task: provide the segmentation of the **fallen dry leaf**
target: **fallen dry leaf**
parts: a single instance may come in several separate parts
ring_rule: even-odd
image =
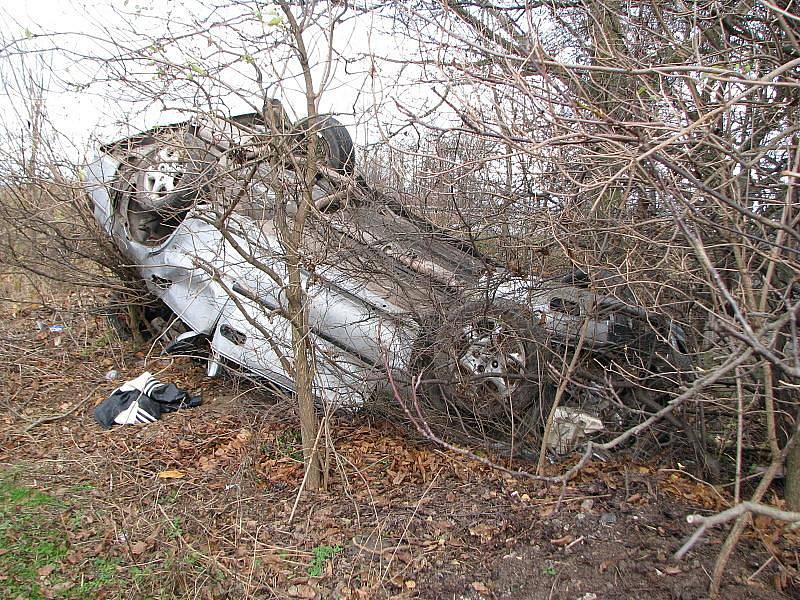
[[[560,538],[549,540],[553,545],[560,546],[564,546],[570,543],[574,539],[572,535],[568,534]]]
[[[55,565],[47,565],[37,569],[37,571],[38,575],[42,577],[46,577],[52,573],[55,569]]]
[[[186,475],[182,471],[176,470],[167,470],[158,473],[158,479],[177,479],[182,478]]]
[[[316,597],[316,590],[312,586],[304,584],[290,586],[287,592],[289,597],[295,598],[299,598],[303,599],[310,600]]]
[[[147,541],[140,541],[135,543],[131,547],[131,552],[135,555],[140,555],[146,550],[147,546]]]
[[[494,527],[486,523],[480,522],[473,526],[468,529],[471,535],[485,539],[491,539],[496,532]]]
[[[488,594],[490,591],[488,587],[484,583],[477,581],[472,582],[471,586],[473,590],[480,594]]]

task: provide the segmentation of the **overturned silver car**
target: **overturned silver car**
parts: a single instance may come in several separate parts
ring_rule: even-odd
[[[581,352],[581,368],[572,370],[557,417],[593,431],[625,394],[634,402],[630,381],[638,379],[637,388],[659,393],[669,389],[689,370],[683,332],[666,317],[591,290],[583,272],[546,280],[519,277],[476,247],[411,210],[403,198],[376,190],[355,172],[353,143],[345,128],[332,117],[321,116],[290,126],[281,111],[279,120],[255,113],[228,119],[207,117],[156,128],[103,147],[89,171],[87,184],[97,220],[152,291],[188,329],[168,345],[170,352],[204,344],[209,348],[208,373],[214,376],[227,361],[293,391],[292,337],[288,318],[286,242],[277,224],[293,223],[303,199],[310,206],[299,249],[306,313],[313,340],[315,389],[320,400],[333,406],[358,405],[389,390],[389,380],[405,383],[405,393],[463,431],[492,436],[509,423],[513,444],[540,432],[572,352]],[[324,152],[313,182],[305,180],[298,169],[312,135]]]

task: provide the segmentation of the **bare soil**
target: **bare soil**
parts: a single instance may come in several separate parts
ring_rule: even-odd
[[[729,496],[681,471],[672,457],[639,464],[623,456],[590,465],[565,488],[503,476],[465,458],[411,439],[405,431],[362,412],[331,419],[327,491],[298,495],[302,480],[298,426],[290,404],[236,376],[207,380],[202,366],[187,359],[164,359],[157,345],[138,349],[112,335],[103,318],[91,314],[103,300],[78,292],[60,295],[52,308],[31,310],[23,304],[2,304],[0,385],[0,598],[245,598],[506,598],[510,599],[701,598],[706,595],[714,562],[727,529],[715,530],[680,563],[670,558],[692,531],[684,517],[692,512],[709,513],[724,508]],[[758,518],[733,556],[726,573],[723,598],[798,598],[798,535],[769,520]],[[92,409],[123,381],[146,370],[204,396],[204,406],[171,414],[154,424],[102,430],[92,419]],[[115,382],[104,379],[111,369],[119,371]],[[50,331],[49,325],[64,325],[64,331]]]

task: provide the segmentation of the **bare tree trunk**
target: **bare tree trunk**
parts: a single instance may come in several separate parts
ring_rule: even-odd
[[[294,359],[294,374],[306,473],[306,489],[318,490],[322,482],[322,463],[317,442],[319,425],[314,404],[314,371],[313,350],[301,276],[302,266],[300,251],[303,240],[305,223],[313,204],[312,191],[317,173],[316,158],[318,152],[316,134],[308,134],[307,139],[307,160],[300,171],[303,176],[302,190],[298,197],[298,209],[288,238],[284,243],[288,268],[289,283],[287,294],[291,324]],[[316,114],[316,96],[302,29],[288,3],[282,1],[280,5],[288,22],[294,43],[294,51],[302,69],[305,89],[307,116],[313,118]]]
[[[788,453],[785,464],[785,488],[784,493],[788,510],[797,512],[800,511],[800,444],[795,444],[793,448]],[[796,416],[796,424],[800,419],[800,410]]]
[[[33,72],[28,72],[28,91],[30,98],[28,125],[30,137],[30,154],[25,165],[25,171],[29,182],[35,181],[37,170],[37,164],[39,157],[39,150],[41,143],[43,116],[43,99],[44,87],[43,83],[35,81]]]
[[[297,401],[306,474],[306,488],[310,490],[318,490],[321,483],[321,465],[319,449],[316,444],[318,429],[318,424],[314,404],[314,394],[313,349],[309,336],[309,330],[306,311],[303,302],[303,295],[300,278],[300,266],[295,252],[290,262],[289,271],[290,284],[287,293],[289,308],[289,313],[292,317],[292,340],[294,360],[294,374]]]

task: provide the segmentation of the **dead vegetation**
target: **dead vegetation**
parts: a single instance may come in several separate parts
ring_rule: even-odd
[[[0,588],[2,597],[120,597],[465,598],[632,597],[646,590],[654,598],[696,597],[704,593],[723,532],[712,530],[686,561],[676,562],[670,557],[692,531],[684,516],[691,513],[712,514],[732,505],[731,488],[716,488],[691,476],[670,458],[646,462],[622,455],[586,467],[567,486],[531,482],[502,473],[428,443],[409,440],[407,432],[364,413],[332,418],[325,457],[331,464],[326,491],[306,493],[294,507],[303,477],[302,450],[297,418],[289,405],[239,377],[209,381],[189,359],[161,360],[147,348],[119,342],[101,318],[91,317],[93,298],[78,290],[51,295],[49,304],[60,310],[27,308],[3,314],[3,415],[0,421],[0,509],[5,523],[0,530]],[[117,384],[104,380],[107,370],[118,369],[120,380],[139,373],[144,366],[205,396],[203,407],[175,413],[150,426],[102,431],[92,422],[91,409]],[[758,517],[733,557],[721,593],[735,597],[771,598],[793,593],[787,569],[796,568],[797,533],[766,517]],[[64,332],[38,331],[36,322],[64,325]],[[551,465],[548,473],[560,472],[566,465]],[[53,421],[34,424],[51,415],[63,415]]]

